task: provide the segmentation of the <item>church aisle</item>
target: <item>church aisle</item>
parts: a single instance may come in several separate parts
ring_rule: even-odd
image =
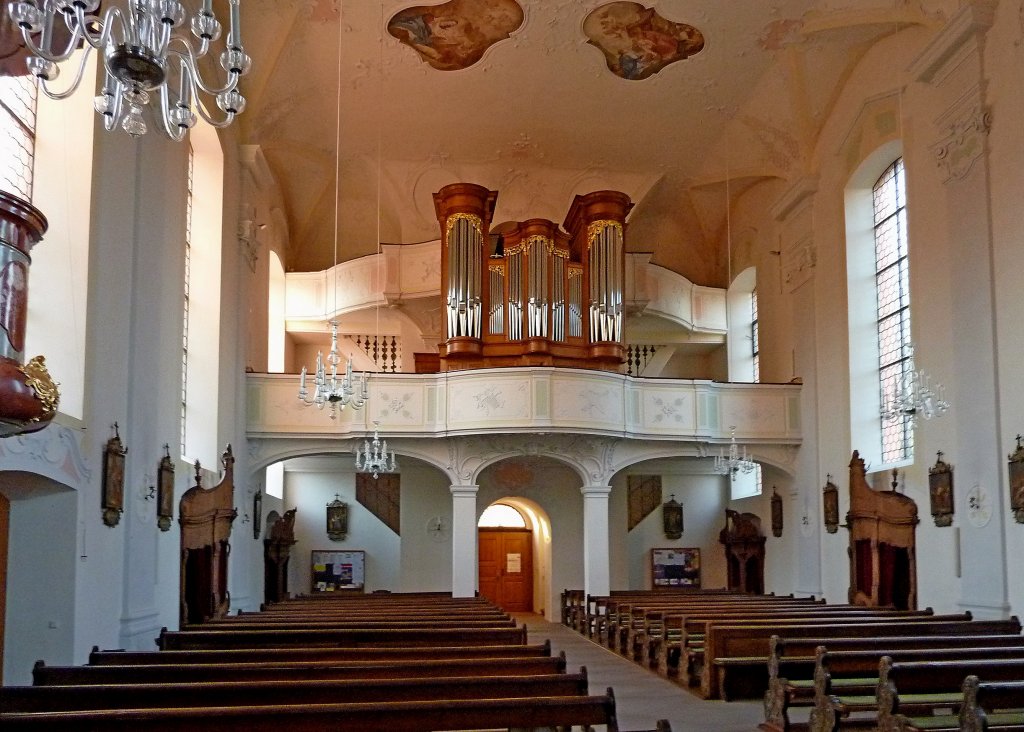
[[[674,732],[755,732],[764,717],[760,700],[735,702],[705,701],[685,689],[590,641],[563,625],[549,622],[536,614],[513,614],[518,621],[527,625],[529,642],[541,642],[550,638],[554,654],[565,650],[569,671],[577,671],[580,666],[587,666],[590,694],[601,694],[609,685],[614,689],[619,727],[626,730],[653,729],[656,719],[668,719]]]

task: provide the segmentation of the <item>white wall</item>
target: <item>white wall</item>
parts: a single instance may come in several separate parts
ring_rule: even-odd
[[[725,524],[724,508],[727,495],[727,483],[723,476],[706,474],[707,462],[679,459],[654,461],[634,466],[616,476],[613,481],[611,522],[613,543],[625,548],[624,558],[620,549],[620,562],[612,576],[612,589],[652,589],[650,548],[683,548],[696,547],[701,549],[701,585],[707,588],[725,587],[726,583],[724,550],[718,542],[718,533]],[[626,532],[628,517],[628,495],[627,478],[629,474],[662,475],[662,504],[674,494],[675,500],[683,505],[684,529],[681,539],[669,540],[665,536],[661,509],[657,509],[642,520],[632,531]]]
[[[285,511],[297,507],[295,526],[296,543],[292,548],[289,569],[289,589],[294,594],[311,592],[311,551],[316,550],[335,550],[340,551],[361,550],[365,552],[365,591],[370,592],[377,589],[401,591],[400,550],[401,539],[369,511],[356,501],[353,457],[348,455],[333,457],[307,458],[288,462],[285,467],[285,496],[282,504]],[[331,541],[326,534],[326,505],[335,499],[336,493],[348,506],[348,533],[343,541]]]
[[[55,520],[65,519],[69,525],[74,525],[77,500],[75,492],[32,475],[0,474],[0,482],[15,481],[18,489],[32,483],[44,491],[11,500],[7,590],[6,627],[3,664],[3,680],[6,685],[30,685],[33,664],[41,659],[50,665],[73,663],[72,644],[74,626],[76,553],[74,531],[40,531],[39,527],[53,524]]]

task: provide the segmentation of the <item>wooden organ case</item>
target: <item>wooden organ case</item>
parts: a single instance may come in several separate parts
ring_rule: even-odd
[[[460,183],[446,186],[433,196],[442,236],[442,295],[446,321],[446,339],[440,347],[441,370],[512,366],[567,366],[618,371],[624,361],[623,326],[624,315],[625,219],[633,205],[627,195],[613,191],[599,191],[575,198],[564,223],[564,231],[551,221],[531,218],[502,233],[503,252],[489,252],[489,234],[497,193],[475,184]]]
[[[917,609],[915,528],[919,521],[917,506],[911,498],[894,491],[880,491],[872,489],[867,483],[864,461],[855,450],[851,459],[849,476],[850,502],[847,523],[850,533],[850,574],[849,603],[858,605]]]
[[[179,506],[179,521],[181,528],[180,625],[201,623],[210,619],[226,615],[229,607],[229,594],[227,589],[229,540],[232,524],[237,515],[233,499],[233,470],[234,460],[230,444],[222,456],[224,473],[221,482],[209,489],[204,489],[201,484],[200,463],[196,462],[196,484],[182,495]]]

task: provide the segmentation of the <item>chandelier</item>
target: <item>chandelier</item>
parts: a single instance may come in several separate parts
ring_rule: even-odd
[[[364,472],[370,472],[375,480],[381,473],[394,473],[397,469],[397,459],[394,451],[388,453],[386,440],[380,441],[378,433],[379,422],[374,420],[374,431],[372,441],[364,439],[364,447],[361,453],[357,446],[355,463],[357,470]]]
[[[188,25],[198,43],[195,48],[187,34],[174,31],[184,24],[187,14],[184,5],[176,0],[128,0],[126,10],[110,2],[101,16],[96,15],[101,0],[28,0],[8,3],[9,15],[21,31],[26,48],[34,55],[26,59],[30,73],[38,79],[44,94],[53,99],[67,99],[81,83],[88,54],[93,48],[102,53],[105,79],[101,93],[94,99],[94,109],[103,116],[106,130],[113,130],[118,124],[135,139],[148,131],[141,110],[150,102],[150,93],[159,90],[159,118],[166,136],[179,142],[197,121],[193,106],[208,123],[219,128],[227,127],[244,109],[246,101],[237,88],[241,76],[248,72],[252,63],[241,44],[239,0],[230,0],[230,29],[225,48],[218,61],[227,76],[220,85],[211,85],[201,77],[197,62],[209,52],[211,43],[220,38],[222,27],[212,11],[213,0],[204,0]],[[59,65],[68,60],[79,45],[84,45],[85,52],[69,88],[54,92],[47,86],[61,74]],[[213,98],[225,117],[222,121],[213,119],[198,99],[200,91]]]
[[[879,416],[885,421],[894,422],[909,418],[914,423],[920,415],[927,420],[940,416],[949,410],[951,405],[945,398],[945,390],[942,384],[936,383],[934,389],[931,384],[931,377],[922,369],[916,369],[914,362],[914,348],[910,344],[903,374],[894,376],[889,386],[884,386]]]
[[[730,426],[731,438],[727,457],[720,448],[720,454],[714,458],[714,468],[716,472],[725,475],[731,475],[734,480],[737,472],[750,473],[755,469],[756,463],[748,458],[745,446],[740,457],[740,451],[735,439],[735,426]]]
[[[314,405],[321,410],[326,406],[330,408],[330,419],[335,419],[338,412],[350,405],[354,409],[362,408],[369,395],[368,390],[368,378],[365,372],[360,376],[353,374],[351,357],[347,359],[344,374],[340,379],[338,375],[338,366],[341,360],[338,348],[338,322],[333,319],[329,321],[331,328],[331,348],[325,360],[320,350],[317,354],[314,381],[314,392],[311,398],[307,386],[308,373],[304,365],[301,370],[298,397],[302,403],[308,406]],[[329,367],[329,374],[325,362]]]

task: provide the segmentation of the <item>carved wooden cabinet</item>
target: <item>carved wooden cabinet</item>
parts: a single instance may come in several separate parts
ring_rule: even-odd
[[[850,506],[846,521],[850,532],[850,576],[849,603],[858,605],[915,609],[917,605],[916,570],[916,547],[915,530],[919,521],[917,505],[911,498],[894,491],[876,491],[869,486],[866,479],[864,461],[855,450],[850,465]]]
[[[720,533],[719,540],[725,547],[727,570],[727,588],[761,595],[764,591],[764,566],[766,538],[763,533],[760,518],[751,513],[742,513],[726,508],[726,524]]]
[[[181,534],[180,625],[200,623],[227,614],[230,601],[227,585],[231,526],[237,515],[233,499],[233,455],[229,444],[222,458],[224,474],[220,482],[209,490],[202,487],[200,465],[196,462],[196,484],[182,495],[179,505],[179,520]]]

